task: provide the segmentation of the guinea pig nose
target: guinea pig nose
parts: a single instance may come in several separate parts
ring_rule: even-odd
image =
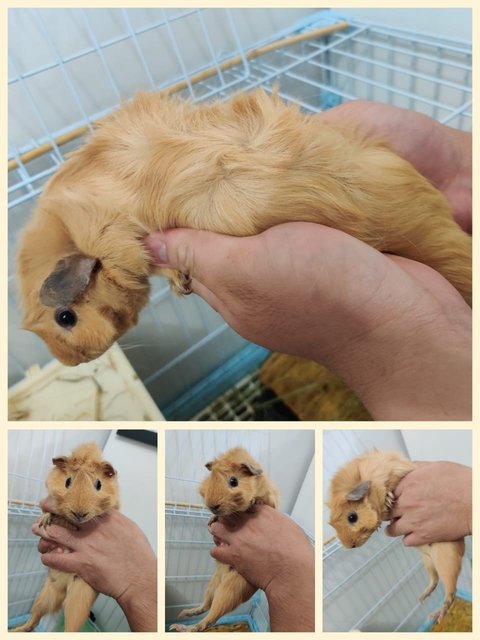
[[[214,506],[210,506],[210,510],[215,514],[217,514],[218,513],[220,509],[220,505],[212,505]]]
[[[356,546],[356,545],[354,542],[352,545],[352,548],[355,548]]]
[[[76,519],[79,520],[79,521],[84,519],[88,514],[88,512],[83,513],[81,512],[72,512]]]

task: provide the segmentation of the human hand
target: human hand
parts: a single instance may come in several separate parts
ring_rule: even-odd
[[[216,559],[235,568],[250,584],[265,591],[269,604],[272,631],[314,631],[314,550],[307,537],[298,525],[287,516],[266,505],[256,505],[254,512],[241,514],[233,523],[225,524],[214,522],[209,528],[217,545],[211,551],[211,555]]]
[[[472,225],[472,138],[471,134],[444,125],[435,120],[417,112],[382,103],[359,100],[353,100],[313,116],[320,122],[357,130],[369,137],[377,137],[385,139],[396,153],[410,162],[418,171],[432,182],[444,194],[451,204],[455,220],[466,232],[471,233]]]
[[[392,521],[386,528],[386,533],[391,536],[404,535],[404,545],[411,546],[456,540],[472,533],[472,471],[470,467],[450,462],[417,463],[417,468],[405,476],[400,482],[394,492],[396,500],[390,514]]]
[[[176,229],[147,236],[146,243],[156,264],[190,273],[192,289],[218,311],[232,328],[249,340],[273,350],[305,357],[320,362],[342,377],[357,394],[375,419],[471,419],[471,311],[453,287],[436,272],[425,265],[402,258],[382,254],[356,239],[337,230],[313,223],[289,223],[276,226],[256,236],[240,238],[200,231]]]
[[[117,510],[113,509],[102,516],[79,526],[77,532],[54,524],[46,528],[39,527],[38,520],[32,527],[33,534],[42,537],[38,546],[43,564],[49,567],[78,575],[97,591],[115,598],[125,612],[132,631],[155,630],[152,616],[156,614],[156,557],[145,535],[135,523]],[[52,508],[50,499],[40,501],[41,508],[49,512]],[[149,613],[142,621],[142,610]],[[64,553],[63,548],[69,549],[70,553]],[[145,623],[148,628],[142,628]]]

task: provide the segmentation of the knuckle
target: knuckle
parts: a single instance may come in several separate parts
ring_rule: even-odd
[[[189,244],[185,242],[181,241],[176,248],[177,265],[176,266],[178,269],[186,273],[191,273],[193,266],[193,252]]]

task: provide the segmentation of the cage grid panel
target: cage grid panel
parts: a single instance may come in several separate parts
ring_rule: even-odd
[[[463,130],[471,129],[471,48],[468,44],[405,30],[351,20],[349,28],[318,40],[311,39],[249,59],[237,26],[242,22],[242,11],[186,9],[60,9],[40,9],[32,11],[10,9],[9,99],[10,103],[9,162],[15,166],[9,173],[9,384],[18,381],[33,362],[43,364],[51,358],[46,347],[37,337],[19,330],[20,314],[15,293],[14,276],[17,239],[46,180],[55,172],[67,153],[77,148],[94,123],[139,89],[161,89],[184,82],[184,88],[177,91],[180,96],[193,100],[226,99],[236,93],[260,87],[270,91],[278,85],[281,97],[309,112],[321,111],[351,99],[370,99],[411,108]],[[161,278],[153,278],[151,302],[142,313],[139,325],[120,340],[122,348],[159,407],[169,404],[249,344],[232,331],[201,299],[176,300]],[[64,87],[62,104],[52,105],[49,97],[57,85]],[[42,145],[51,147],[43,154],[30,160],[21,157]],[[306,31],[337,20],[325,11],[323,20],[302,29]],[[236,66],[225,68],[221,65],[233,56],[241,61]],[[26,40],[38,43],[35,57],[30,55]]]

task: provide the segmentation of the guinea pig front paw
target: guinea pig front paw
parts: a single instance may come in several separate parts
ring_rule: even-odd
[[[191,279],[190,274],[178,271],[168,270],[167,276],[169,280],[171,289],[175,294],[183,296],[185,295],[189,295],[192,293],[191,284]]]
[[[385,501],[386,506],[389,511],[393,506],[395,502],[395,497],[393,493],[394,492],[389,491],[386,496]]]
[[[38,524],[39,526],[40,527],[45,529],[53,523],[53,517],[51,513],[47,512],[42,515]]]
[[[211,524],[218,521],[218,516],[216,515],[212,515],[209,519],[207,525],[207,527],[210,527]]]

